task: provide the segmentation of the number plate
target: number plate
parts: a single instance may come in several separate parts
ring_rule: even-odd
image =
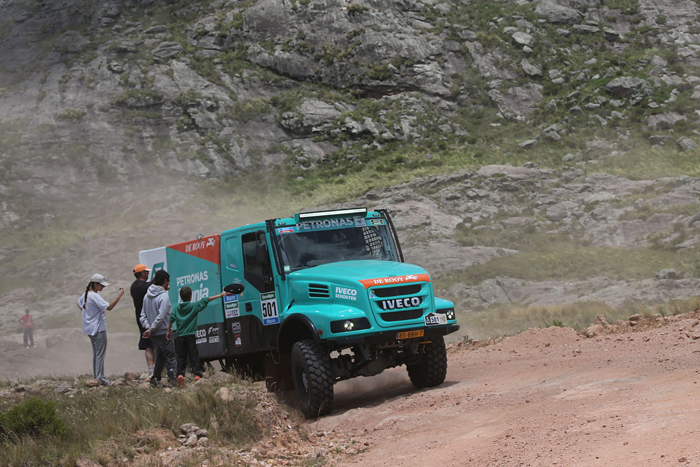
[[[424,330],[415,330],[411,331],[401,332],[397,333],[397,340],[408,339],[412,338],[423,337],[424,335]]]
[[[447,325],[447,318],[445,314],[441,313],[431,313],[425,316],[425,322],[426,326],[437,325]]]

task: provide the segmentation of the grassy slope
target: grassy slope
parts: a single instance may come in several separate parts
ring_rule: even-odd
[[[455,96],[467,96],[447,119],[467,130],[468,135],[445,134],[437,128],[446,119],[429,106],[418,119],[424,130],[420,139],[410,142],[384,142],[376,149],[370,136],[355,141],[344,134],[318,136],[346,146],[312,169],[294,162],[293,152],[282,166],[221,183],[202,183],[198,195],[181,201],[182,223],[198,231],[210,232],[322,205],[349,202],[374,187],[390,186],[424,176],[447,174],[490,164],[521,165],[529,160],[545,168],[562,169],[562,155],[573,152],[579,161],[594,157],[586,151],[586,143],[597,138],[615,144],[619,155],[602,158],[597,164],[581,166],[584,171],[606,172],[637,179],[700,174],[700,163],[695,152],[680,152],[674,146],[650,147],[648,138],[651,132],[643,126],[648,115],[671,111],[686,115],[688,119],[653,133],[674,136],[693,136],[692,118],[699,102],[688,98],[693,88],[679,85],[677,98],[664,104],[671,96],[671,86],[660,86],[636,106],[613,107],[608,103],[579,115],[570,114],[569,107],[608,98],[603,88],[614,76],[648,76],[654,55],[666,59],[670,71],[680,76],[698,73],[686,65],[671,46],[655,44],[653,38],[665,25],[648,25],[636,0],[619,0],[606,4],[635,24],[616,51],[602,34],[561,36],[556,25],[538,22],[531,5],[479,2],[469,6],[453,5],[447,17],[430,8],[425,11],[426,19],[435,25],[434,33],[444,33],[447,39],[458,40],[458,25],[471,28],[484,48],[502,54],[498,66],[516,71],[516,82],[504,81],[498,89],[504,94],[510,86],[535,82],[543,86],[544,102],[524,123],[502,119],[487,94],[488,82],[471,67],[455,77]],[[521,254],[474,267],[469,272],[439,279],[446,284],[461,282],[472,284],[497,275],[543,280],[559,278],[583,278],[606,274],[620,280],[647,277],[662,265],[694,274],[697,269],[691,255],[678,255],[671,248],[640,249],[631,251],[592,247],[574,239],[513,232],[487,237],[461,230],[454,237],[463,243],[516,248]],[[1,233],[7,254],[3,269],[16,272],[0,283],[2,294],[27,284],[26,268],[45,257],[55,257],[84,243],[86,238],[105,239],[131,238],[130,246],[135,250],[157,244],[153,232],[168,232],[172,220],[151,217],[151,207],[159,200],[146,197],[148,202],[116,217],[111,212],[95,213],[88,223],[82,211],[57,203],[49,208],[58,219],[21,232],[5,228]],[[388,127],[401,115],[395,103],[371,99],[353,92],[308,84],[269,99],[239,102],[229,112],[244,121],[272,112],[288,111],[305,96],[352,103],[357,109],[347,114],[356,120],[385,118]],[[189,19],[172,16],[186,4],[153,9],[124,9],[123,18],[141,21],[144,29],[156,24],[167,24],[174,40],[181,43],[194,71],[213,82],[222,85],[221,72],[232,75],[246,69],[265,83],[281,78],[248,63],[239,49],[225,52],[218,68],[198,55],[182,33]],[[518,17],[532,22],[540,33],[529,61],[543,68],[543,78],[525,78],[518,69],[522,56],[503,29],[516,24]],[[21,148],[21,130],[27,122],[11,121],[0,124],[0,142],[15,152]],[[559,123],[567,129],[558,142],[542,138],[535,149],[523,152],[517,144],[534,137],[546,126]],[[124,79],[125,97],[151,94],[152,83],[145,74],[138,83]],[[147,70],[154,58],[142,51],[124,58],[127,64]],[[90,61],[96,47],[109,46],[109,36],[95,38],[85,57],[72,58],[77,63]],[[555,67],[568,79],[561,85],[553,85],[546,76]],[[608,119],[613,110],[621,112],[624,118],[610,118],[605,129],[591,117],[595,114]],[[225,153],[229,144],[207,134],[203,139]],[[55,276],[71,268],[70,257],[53,265]],[[221,29],[243,27],[238,14],[230,24],[222,20]],[[572,77],[585,67],[587,79],[581,82]],[[617,19],[611,13],[600,26],[611,25]],[[157,141],[155,146],[171,147],[175,141]],[[137,113],[136,117],[158,120],[159,116]],[[200,151],[189,152],[184,157],[204,157]],[[46,298],[39,292],[29,299],[39,302]],[[467,50],[459,52],[468,63],[472,62]],[[544,106],[550,99],[557,102],[556,108]],[[573,91],[581,94],[573,101],[567,98]],[[598,62],[585,64],[594,54]],[[602,78],[610,68],[615,73]],[[66,117],[82,118],[74,112]],[[650,103],[662,104],[656,109]]]

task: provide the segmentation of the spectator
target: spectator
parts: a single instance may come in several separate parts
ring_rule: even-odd
[[[171,306],[167,291],[170,287],[169,274],[164,270],[158,270],[155,275],[144,298],[140,319],[142,326],[146,329],[142,335],[145,338],[150,338],[154,346],[155,360],[154,373],[150,380],[151,386],[156,387],[161,386],[161,376],[163,368],[167,367],[168,380],[172,386],[176,386],[176,360],[173,342],[166,339],[167,327],[171,312]]]
[[[188,361],[197,381],[204,375],[200,366],[196,342],[197,315],[207,307],[210,302],[231,293],[223,292],[211,297],[205,297],[195,303],[191,303],[192,291],[190,287],[184,287],[180,289],[180,297],[183,301],[173,307],[169,320],[168,330],[166,336],[167,340],[172,340],[172,326],[175,322],[177,330],[177,336],[175,340],[175,349],[177,364],[177,380],[178,386],[183,387],[185,384],[185,374]]]
[[[82,320],[83,334],[88,335],[91,340],[93,351],[93,374],[95,379],[105,385],[110,386],[114,383],[107,379],[104,374],[104,361],[106,353],[107,344],[106,327],[106,319],[105,312],[114,308],[124,293],[124,288],[119,288],[116,298],[109,304],[99,294],[104,288],[109,285],[104,276],[100,274],[94,274],[86,288],[85,292],[78,301],[78,306],[82,313]]]
[[[34,345],[33,332],[33,319],[30,314],[30,310],[27,308],[25,311],[25,315],[22,316],[18,321],[23,324],[23,339],[25,348],[29,348],[31,346],[32,348],[37,347]]]
[[[146,294],[150,285],[148,281],[148,277],[151,270],[147,268],[144,264],[138,264],[132,269],[136,280],[132,284],[130,290],[134,305],[137,325],[139,328],[139,337],[138,350],[145,350],[145,357],[148,368],[148,377],[152,378],[154,369],[154,346],[150,338],[144,338],[143,335],[146,330],[140,322],[140,317],[142,309],[144,297]]]

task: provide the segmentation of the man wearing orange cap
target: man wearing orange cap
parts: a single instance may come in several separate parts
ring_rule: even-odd
[[[139,334],[140,338],[138,346],[139,350],[144,350],[149,372],[148,376],[149,378],[153,375],[154,367],[154,346],[150,338],[144,338],[143,335],[145,330],[140,321],[140,317],[144,298],[150,285],[148,281],[150,270],[143,264],[139,264],[134,267],[133,272],[136,279],[132,284],[130,290],[135,308],[137,324],[139,328]]]

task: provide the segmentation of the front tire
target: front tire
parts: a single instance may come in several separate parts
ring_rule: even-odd
[[[407,369],[409,377],[413,385],[417,388],[433,387],[441,384],[445,381],[447,370],[447,360],[446,349],[443,337],[440,336],[424,346],[415,357],[413,363],[407,365]]]
[[[329,355],[322,344],[313,340],[302,340],[293,345],[291,353],[291,361],[293,382],[300,401],[300,408],[307,418],[314,418],[331,413],[333,406],[333,380]]]

